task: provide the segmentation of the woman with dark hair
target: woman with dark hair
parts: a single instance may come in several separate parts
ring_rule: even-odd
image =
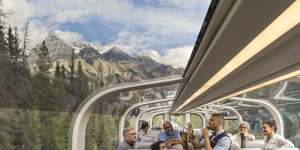
[[[265,137],[264,138],[265,147],[263,148],[266,150],[271,150],[281,148],[292,148],[295,146],[291,142],[287,140],[283,137],[277,134],[276,135],[277,128],[275,123],[272,119],[271,121],[267,121],[263,122],[262,127],[262,131]]]
[[[151,150],[167,150],[167,149],[166,145],[164,141],[158,141],[154,143],[151,145]]]
[[[142,138],[146,136],[148,133],[149,126],[148,122],[144,121],[145,122],[142,122],[141,126],[138,132],[138,141],[142,141]]]

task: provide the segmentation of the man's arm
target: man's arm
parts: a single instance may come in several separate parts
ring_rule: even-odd
[[[255,140],[255,136],[250,134],[245,134],[246,139],[250,141],[251,141]]]
[[[213,148],[211,146],[210,139],[209,138],[208,131],[205,127],[204,129],[203,127],[202,132],[204,140],[204,144],[205,150],[213,150]]]
[[[294,144],[288,140],[283,138],[279,138],[281,139],[278,139],[278,141],[281,146],[281,147],[286,148],[294,148]]]
[[[173,144],[181,144],[182,142],[182,140],[179,132],[178,131],[174,134],[176,134],[175,137],[176,135],[176,139],[173,140]]]
[[[163,141],[166,142],[167,138],[166,140],[166,136],[164,132],[161,132],[159,135],[159,141]]]

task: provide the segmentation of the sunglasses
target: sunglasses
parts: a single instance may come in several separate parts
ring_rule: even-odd
[[[172,128],[172,126],[166,126],[167,129]]]

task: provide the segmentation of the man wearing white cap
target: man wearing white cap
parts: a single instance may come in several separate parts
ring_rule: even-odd
[[[238,145],[241,148],[245,148],[245,144],[249,141],[251,141],[255,140],[255,136],[248,133],[249,129],[250,129],[250,125],[246,122],[242,122],[239,126],[239,133],[234,135],[232,139],[233,139],[234,143]]]

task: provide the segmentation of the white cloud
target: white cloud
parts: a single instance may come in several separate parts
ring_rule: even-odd
[[[147,53],[160,62],[179,67],[184,67],[192,50],[192,46],[183,46],[186,45],[192,45],[195,41],[186,41],[195,39],[200,29],[203,18],[211,0],[157,0],[161,6],[157,7],[149,5],[135,5],[133,0],[43,0],[4,0],[4,7],[6,12],[13,12],[13,14],[9,14],[7,22],[13,25],[18,25],[21,29],[30,19],[30,38],[33,46],[42,41],[50,32],[54,31],[56,35],[69,42],[84,40],[84,36],[79,33],[63,30],[59,28],[61,24],[73,22],[84,24],[94,19],[98,19],[107,23],[113,23],[121,25],[116,39],[112,41],[108,41],[107,44],[101,44],[101,41],[95,42],[103,49],[106,50],[114,46],[116,46],[131,54]],[[153,49],[160,51],[166,49],[162,55]],[[171,47],[168,49],[165,47]]]
[[[187,0],[189,1],[185,0],[158,0],[161,5],[164,6],[171,6],[183,9],[195,9],[198,7],[196,6],[203,5],[209,5],[211,1],[212,0]]]
[[[41,18],[46,17],[49,24],[57,24],[69,22],[76,22],[83,23],[92,18],[97,18],[108,22],[119,23],[128,27],[138,27],[143,29],[148,32],[153,32],[157,34],[170,35],[190,34],[199,30],[201,22],[201,18],[203,18],[204,14],[201,15],[200,11],[206,11],[207,7],[208,7],[207,0],[192,0],[188,2],[181,0],[167,0],[163,3],[167,5],[176,5],[176,7],[159,7],[147,6],[137,7],[132,0],[87,0],[67,0],[45,1],[38,0],[38,2],[32,3],[30,4],[35,7],[34,15]],[[184,10],[180,10],[188,6],[192,6],[198,9]],[[26,0],[17,0],[21,2]]]
[[[170,49],[168,49],[164,50],[164,54],[162,55],[161,55],[156,51],[151,50],[149,51],[145,51],[144,53],[152,58],[157,61],[164,64],[170,65],[174,67],[179,68],[177,67],[185,68],[190,57],[191,53],[193,49],[193,47],[191,46],[183,46],[185,47],[181,47]]]
[[[29,37],[28,35],[30,45],[28,46],[31,48],[35,47],[36,45],[41,43],[48,35],[49,31],[49,27],[48,29],[47,26],[43,26],[43,24],[39,22],[31,22],[29,25]]]
[[[84,40],[84,38],[80,33],[67,31],[56,30],[54,31],[55,35],[56,35],[65,41],[70,44],[73,42],[85,41]]]
[[[139,27],[140,28],[147,32],[152,32],[158,35],[168,35],[172,36],[176,35],[189,34],[196,32],[200,29],[201,20],[204,16],[204,12],[201,16],[201,11],[205,12],[208,6],[209,0],[191,0],[187,2],[184,0],[160,0],[158,1],[164,5],[172,5],[177,7],[159,7],[147,6],[137,7],[132,0],[87,0],[54,0],[56,1],[33,0],[29,1],[25,0],[4,0],[4,7],[9,11],[14,12],[14,15],[10,15],[10,21],[17,25],[24,24],[31,17],[39,19],[46,19],[48,25],[52,25],[70,22],[76,22],[83,23],[92,18],[96,18],[110,22],[119,23],[131,28]],[[180,10],[187,7],[192,7],[198,9],[184,10],[186,11]]]
[[[21,28],[25,25],[29,17],[31,17],[34,13],[34,7],[31,7],[30,3],[29,3],[25,0],[3,0],[3,9],[6,14],[6,21],[12,26],[17,26]]]

